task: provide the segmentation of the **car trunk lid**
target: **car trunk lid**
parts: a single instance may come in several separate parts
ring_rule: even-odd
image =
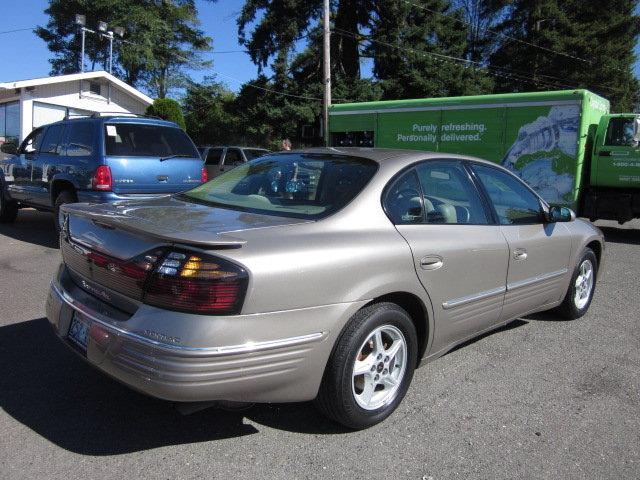
[[[218,249],[241,248],[246,242],[242,237],[242,232],[250,229],[274,227],[309,222],[305,220],[255,214],[191,203],[169,196],[151,200],[98,205],[70,204],[62,206],[63,224],[61,239],[61,251],[65,264],[80,277],[138,300],[142,300],[145,282],[169,246],[179,245],[183,248],[193,246],[209,250]]]

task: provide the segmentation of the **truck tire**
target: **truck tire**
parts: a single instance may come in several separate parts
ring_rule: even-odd
[[[16,220],[18,213],[18,203],[12,200],[7,200],[2,190],[0,190],[0,223],[12,223]]]
[[[60,218],[60,207],[64,204],[71,203],[75,203],[78,201],[76,196],[74,192],[69,190],[63,190],[57,195],[54,205],[54,216],[55,214],[54,222],[55,228],[57,233],[59,234],[61,229]]]

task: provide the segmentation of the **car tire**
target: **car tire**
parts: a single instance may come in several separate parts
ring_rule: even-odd
[[[75,193],[69,190],[64,190],[58,194],[54,203],[54,222],[56,231],[59,235],[61,229],[60,218],[60,207],[64,204],[71,203],[75,203],[78,201]]]
[[[398,305],[384,302],[372,304],[357,312],[350,320],[342,332],[335,345],[325,370],[321,386],[315,402],[318,409],[327,417],[351,429],[364,429],[383,421],[395,410],[404,397],[412,379],[417,360],[417,336],[415,327],[408,313]]]
[[[6,199],[4,193],[0,189],[0,223],[12,223],[16,220],[18,213],[19,208],[16,201]],[[0,183],[0,188],[2,185]]]
[[[590,306],[595,290],[598,267],[597,258],[593,250],[586,248],[582,254],[573,273],[569,287],[562,304],[556,309],[564,319],[571,320],[579,318],[587,312]]]

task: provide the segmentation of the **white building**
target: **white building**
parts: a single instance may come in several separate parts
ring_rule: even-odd
[[[8,142],[19,143],[36,127],[63,119],[67,115],[83,115],[99,112],[128,113],[143,114],[152,101],[149,97],[105,71],[95,71],[82,73],[10,82],[0,83],[0,144]]]

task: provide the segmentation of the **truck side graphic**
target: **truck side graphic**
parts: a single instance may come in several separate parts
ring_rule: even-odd
[[[586,90],[524,93],[373,102],[333,105],[330,110],[331,145],[407,149],[471,155],[499,163],[517,174],[550,203],[569,206],[590,219],[603,218],[624,222],[640,215],[640,151],[636,140],[640,138],[640,121],[637,114],[609,115],[609,101]]]

